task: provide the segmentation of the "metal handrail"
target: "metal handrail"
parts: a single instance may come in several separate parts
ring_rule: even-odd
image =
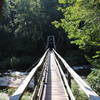
[[[71,75],[77,83],[82,89],[88,97],[90,100],[100,100],[100,98],[92,89],[85,81],[83,81],[81,77],[73,70],[61,56],[53,49],[53,50],[56,55],[61,61],[64,65],[67,70]]]
[[[42,57],[39,62],[31,71],[25,79],[18,88],[12,96],[10,96],[9,100],[20,100],[22,96],[25,91],[25,90],[32,79],[39,68],[43,63],[45,59],[48,52],[48,48]]]

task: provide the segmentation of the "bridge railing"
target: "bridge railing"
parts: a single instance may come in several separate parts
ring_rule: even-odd
[[[42,57],[39,62],[31,71],[23,81],[18,88],[14,93],[12,96],[10,96],[9,100],[20,100],[24,93],[29,84],[33,78],[34,76],[34,80],[35,84],[34,82],[35,87],[34,85],[34,90],[32,98],[32,100],[37,100],[35,99],[37,90],[39,91],[39,94],[42,94],[42,89],[43,85],[42,84],[43,84],[46,73],[46,66],[44,65],[43,67],[44,62],[46,59],[45,60],[47,53],[48,55],[48,50],[47,50]],[[40,74],[37,74],[39,70],[42,66],[42,70]],[[39,82],[40,84],[38,84]],[[37,76],[38,75],[40,76]],[[38,80],[38,83],[37,82]]]
[[[83,79],[73,70],[61,56],[53,49],[54,52],[56,56],[55,58],[57,58],[56,61],[60,70],[61,75],[64,81],[65,85],[67,89],[68,95],[70,96],[70,100],[75,100],[75,99],[72,93],[70,88],[70,84],[67,84],[71,82],[66,81],[66,78],[62,69],[60,66],[59,62],[57,61],[60,60],[61,61],[68,72],[70,77],[70,74],[76,82],[85,93],[88,97],[89,99],[90,100],[100,100],[100,98],[92,89],[84,80],[83,82]],[[71,77],[70,78],[71,80]]]
[[[75,100],[75,98],[68,83],[68,80],[67,80],[65,75],[58,60],[57,59],[55,55],[55,60],[59,70],[62,80],[67,91],[67,95],[68,93],[69,100]]]

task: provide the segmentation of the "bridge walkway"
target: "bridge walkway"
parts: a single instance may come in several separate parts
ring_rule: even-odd
[[[28,86],[32,79],[34,79],[34,88],[31,99],[29,100],[76,100],[76,99],[71,90],[71,79],[73,78],[81,89],[82,89],[87,96],[89,100],[100,100],[100,96],[98,96],[86,82],[71,68],[68,64],[55,50],[54,48],[51,52],[51,50],[47,49],[43,56],[41,58],[37,65],[34,67],[33,68],[27,76],[23,81],[18,88],[9,98],[9,100],[23,100],[21,99]],[[65,76],[65,74],[62,68],[62,66],[65,67],[65,70],[67,74],[67,76]]]
[[[46,93],[45,100],[68,100],[68,96],[67,95],[62,81],[61,76],[59,72],[59,70],[55,61],[54,57],[54,53],[52,52],[51,51],[49,58],[50,59],[49,62],[48,75],[47,82]]]

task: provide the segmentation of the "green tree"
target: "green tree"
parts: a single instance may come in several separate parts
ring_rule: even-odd
[[[18,59],[19,61],[18,63],[14,58],[13,63],[14,61],[16,62],[14,67],[13,68],[16,66],[17,67],[20,61],[21,60],[24,62],[18,66],[22,65],[22,68],[24,65],[25,59],[29,57],[31,59],[27,60],[27,61],[35,59],[39,58],[43,53],[45,49],[46,42],[47,36],[52,34],[52,36],[56,32],[56,36],[57,34],[57,33],[54,27],[54,26],[51,25],[51,21],[52,21],[57,18],[58,20],[58,12],[56,9],[57,4],[57,0],[51,0],[53,1],[46,0],[40,1],[42,0],[3,0],[5,1],[3,5],[2,11],[2,15],[0,15],[0,62],[6,63],[6,58],[7,60],[7,64],[4,65],[6,66],[9,62],[9,65],[13,65],[11,64],[11,59],[14,57]],[[63,37],[64,36],[60,37],[63,38]],[[57,40],[60,41],[60,40],[61,39]],[[1,66],[3,66],[2,63]],[[38,54],[37,52],[38,50]],[[28,62],[25,64],[27,64]],[[16,64],[17,62],[18,64]],[[63,42],[63,39],[62,40]]]
[[[71,43],[74,44],[78,45],[78,47],[85,51],[86,57],[95,68],[99,68],[100,70],[100,9],[100,0],[67,0],[66,4],[63,5],[63,7],[59,7],[58,10],[60,10],[63,14],[64,17],[59,21],[54,21],[53,23],[57,29],[58,28],[60,27],[63,28],[65,32],[66,32],[69,39],[71,39]],[[88,80],[90,84],[99,95],[100,93],[99,88],[100,82],[100,78],[99,71],[94,71],[89,75]]]
[[[100,25],[99,21],[100,17],[100,9],[99,11],[100,6],[98,5],[100,5],[100,1],[98,0],[94,1],[94,0],[83,1],[85,0],[77,0],[73,1],[69,0],[67,1],[70,2],[70,6],[61,8],[62,7],[58,8],[58,9],[62,11],[64,16],[64,18],[63,18],[59,21],[52,22],[54,23],[56,27],[62,27],[65,31],[66,32],[68,33],[68,37],[71,39],[71,43],[78,45],[79,47],[80,48],[84,50],[91,56],[89,57],[93,56],[93,58],[99,57],[100,53],[99,54],[100,46]],[[73,3],[71,6],[72,1]],[[90,55],[89,53],[90,51]]]
[[[92,88],[98,93],[99,96],[100,94],[100,70],[96,70],[94,71],[89,75],[87,79]]]

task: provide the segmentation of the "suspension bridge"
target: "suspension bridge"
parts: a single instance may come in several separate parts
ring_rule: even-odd
[[[71,90],[71,79],[73,78],[79,86],[82,89],[89,99],[90,100],[100,100],[100,98],[86,82],[73,70],[63,58],[59,55],[55,49],[54,37],[49,37],[46,49],[47,49],[44,54],[41,58],[38,64],[34,67],[23,81],[15,92],[10,96],[9,100],[21,100],[21,99],[24,94],[24,93],[32,79],[34,78],[34,89],[31,98],[31,100],[76,100],[76,99]],[[66,71],[66,75],[65,73]]]

